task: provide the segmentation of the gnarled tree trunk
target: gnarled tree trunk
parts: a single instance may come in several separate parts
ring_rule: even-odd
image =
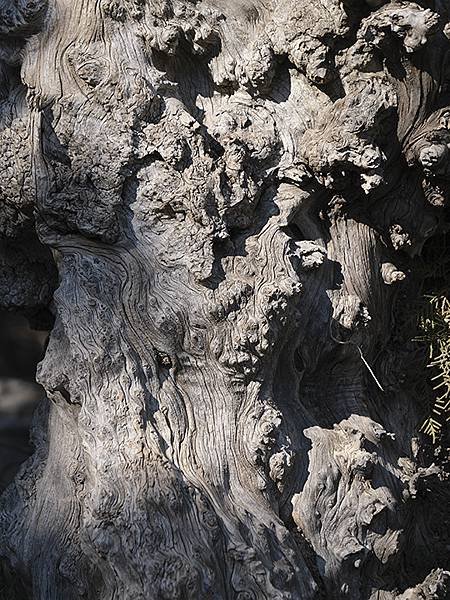
[[[49,398],[37,413],[32,436],[37,449],[0,500],[0,553],[3,558],[4,598],[122,600],[165,599],[266,600],[445,598],[449,591],[445,534],[448,499],[444,458],[428,458],[417,430],[428,404],[422,355],[418,355],[407,313],[422,284],[417,258],[426,239],[439,230],[444,219],[449,180],[448,3],[365,0],[0,0],[1,280],[1,305],[22,310],[37,322],[54,318],[48,348],[37,375]]]

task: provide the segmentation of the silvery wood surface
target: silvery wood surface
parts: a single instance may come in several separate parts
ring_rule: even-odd
[[[420,291],[418,256],[425,241],[440,230],[447,198],[450,109],[448,105],[449,3],[444,0],[417,3],[369,0],[0,0],[0,165],[1,305],[23,311],[37,321],[52,312],[55,324],[37,377],[49,396],[36,414],[32,435],[36,451],[0,499],[0,543],[4,599],[181,600],[445,599],[449,591],[449,575],[444,572],[449,495],[443,455],[428,459],[416,432],[427,405],[423,360],[412,343],[405,307]]]

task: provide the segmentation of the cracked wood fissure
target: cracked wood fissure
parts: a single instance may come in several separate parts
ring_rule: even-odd
[[[157,600],[445,599],[450,594],[447,529],[449,495],[445,454],[429,456],[417,431],[428,402],[423,363],[404,312],[420,291],[420,253],[425,241],[444,228],[450,177],[449,1],[312,0],[0,0],[0,304],[24,312],[37,327],[52,326],[48,346],[36,377],[48,394],[36,415],[31,435],[36,449],[0,499],[0,597],[9,600]]]

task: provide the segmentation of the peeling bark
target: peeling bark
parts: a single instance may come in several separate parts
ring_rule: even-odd
[[[445,227],[450,175],[449,30],[448,2],[241,0],[0,0],[0,139],[2,143],[0,193],[1,305],[23,311],[39,326],[52,320],[52,334],[37,376],[49,396],[37,413],[32,434],[36,451],[0,499],[0,555],[3,561],[4,598],[121,600],[160,599],[444,599],[448,593],[448,459],[443,450],[432,457],[416,430],[427,406],[426,375],[404,313],[422,286],[417,259],[426,240]]]

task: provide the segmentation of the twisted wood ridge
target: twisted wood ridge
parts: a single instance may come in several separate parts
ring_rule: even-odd
[[[37,377],[49,396],[37,414],[32,436],[37,449],[0,500],[0,551],[3,561],[5,599],[180,600],[445,599],[450,592],[449,574],[445,572],[448,489],[443,455],[428,461],[415,434],[425,407],[422,366],[401,315],[407,300],[418,293],[417,258],[425,241],[441,228],[450,187],[449,1],[389,2],[379,0],[0,0],[0,301],[3,307],[21,309],[39,324],[52,312],[55,324]]]

